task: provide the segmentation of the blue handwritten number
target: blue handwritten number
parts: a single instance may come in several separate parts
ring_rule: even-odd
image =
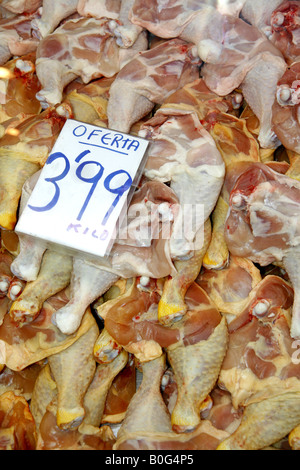
[[[104,171],[104,167],[98,162],[94,161],[87,161],[79,165],[76,171],[76,176],[82,181],[92,184],[91,188],[85,201],[78,215],[77,220],[80,221],[85,211],[94,192],[99,182],[102,177]],[[90,165],[88,164],[93,164],[98,166],[99,170],[97,174],[91,178],[86,178],[82,176],[82,172],[86,165]],[[75,160],[78,164],[82,159],[84,157],[91,152],[89,150],[82,152]]]
[[[38,212],[42,212],[50,210],[56,205],[60,196],[60,189],[57,183],[57,181],[59,181],[63,179],[68,173],[70,169],[70,165],[69,161],[66,156],[62,153],[60,152],[56,152],[49,157],[46,163],[48,165],[52,163],[56,160],[62,157],[65,161],[65,167],[63,171],[60,175],[50,178],[45,178],[45,181],[48,182],[52,183],[55,187],[55,193],[52,199],[47,205],[40,207],[39,207],[28,205],[31,209]]]
[[[102,222],[102,225],[106,225],[107,222],[111,214],[118,203],[123,194],[131,187],[132,183],[132,179],[129,173],[124,170],[119,170],[113,173],[112,173],[105,179],[104,183],[104,187],[110,192],[117,195],[111,206],[107,212]],[[117,188],[113,189],[109,186],[114,177],[115,177],[121,174],[126,174],[128,178],[127,179],[125,183],[121,186]]]

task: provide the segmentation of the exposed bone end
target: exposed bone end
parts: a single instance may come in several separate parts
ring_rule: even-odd
[[[10,300],[14,301],[19,297],[23,290],[25,286],[25,283],[20,280],[13,280],[9,287],[8,292],[7,294],[10,299]]]
[[[94,356],[96,361],[100,364],[107,364],[112,362],[121,352],[123,348],[118,344],[105,328],[104,328],[98,338],[94,346]]]
[[[9,287],[10,283],[8,279],[4,278],[3,278],[1,279],[0,280],[0,294],[5,295],[7,294]]]
[[[26,60],[18,59],[16,62],[16,68],[21,72],[25,74],[32,73],[36,72],[35,71],[35,67],[34,63],[28,60]]]
[[[289,105],[292,94],[291,90],[288,85],[283,85],[278,87],[276,95],[277,101],[280,106],[284,106]]]
[[[235,210],[241,210],[245,208],[245,199],[242,194],[238,193],[234,193],[231,198],[230,201]]]
[[[57,425],[62,429],[75,429],[79,427],[79,426],[82,422],[85,414],[85,410],[81,407],[76,407],[78,408],[70,409],[70,410],[62,408],[58,408],[57,413]]]
[[[229,252],[227,247],[226,245],[224,246],[220,246],[220,251],[214,252],[210,250],[206,253],[203,259],[203,267],[209,270],[221,270],[228,266],[229,262]]]
[[[76,332],[80,326],[82,318],[85,312],[81,311],[75,312],[73,304],[69,303],[64,307],[59,310],[52,315],[52,322],[62,333],[66,335],[70,335]]]
[[[268,312],[270,307],[270,303],[266,300],[264,299],[262,299],[256,303],[252,310],[252,314],[257,317],[260,318],[265,316]]]
[[[243,101],[243,95],[240,93],[235,93],[232,98],[232,104],[234,109],[238,109],[240,108]]]
[[[186,312],[187,311],[187,307],[183,300],[180,302],[171,302],[166,299],[162,297],[159,302],[158,307],[158,319],[160,323],[164,325],[169,324],[175,321],[179,321]]]
[[[283,13],[279,12],[277,12],[273,17],[272,22],[272,26],[274,27],[278,27],[282,26],[285,20],[285,17]]]
[[[37,305],[32,302],[28,302],[20,297],[16,300],[15,300],[12,305],[9,312],[10,316],[14,322],[20,326],[33,322],[36,319],[40,312],[41,306]]]

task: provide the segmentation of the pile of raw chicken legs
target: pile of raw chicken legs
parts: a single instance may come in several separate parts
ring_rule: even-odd
[[[270,0],[0,0],[0,223],[1,231],[0,280],[0,450],[259,450],[300,450],[300,212],[300,1]],[[58,252],[43,242],[17,234],[14,229],[67,118],[146,138],[149,142],[148,160],[127,212],[126,236],[118,236],[108,257],[91,260]],[[201,206],[202,216],[193,218],[189,232],[184,231],[184,210]],[[150,228],[152,214],[156,214],[156,235],[143,238],[135,227]],[[165,225],[172,229],[166,237],[164,231]]]

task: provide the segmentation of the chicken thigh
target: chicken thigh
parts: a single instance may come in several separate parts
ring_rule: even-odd
[[[164,42],[141,54],[125,65],[118,74],[111,87],[107,111],[108,117],[108,124],[110,128],[124,132],[129,132],[132,125],[145,116],[154,108],[155,104],[162,104],[165,99],[173,92],[187,83],[195,80],[199,75],[199,68],[200,62],[193,50],[193,45],[178,39],[174,39],[169,41]]]
[[[90,18],[70,19],[40,41],[37,50],[36,72],[43,89],[36,95],[44,107],[62,102],[62,93],[65,86],[79,76],[86,85],[92,80],[103,76],[110,77],[115,75],[129,59],[121,53],[116,41],[108,27],[109,20],[105,18],[100,19]],[[146,38],[141,37],[141,41],[137,41],[137,49],[133,48],[131,58],[140,50],[146,50]]]
[[[225,236],[229,250],[234,255],[246,257],[259,264],[265,266],[275,261],[283,264],[293,285],[295,293],[291,331],[292,337],[300,338],[300,324],[299,317],[300,313],[299,300],[299,278],[297,265],[299,258],[299,229],[300,190],[299,181],[278,173],[270,168],[266,164],[254,163],[246,171],[239,176],[230,195],[230,210],[226,221]]]
[[[236,449],[253,450],[263,448],[276,442],[284,437],[299,424],[299,402],[300,398],[299,387],[299,367],[293,359],[293,339],[290,335],[290,317],[293,300],[293,290],[289,284],[279,277],[272,275],[267,275],[255,288],[247,306],[244,310],[229,326],[229,346],[224,360],[219,378],[219,386],[231,392],[234,408],[245,407],[241,423],[234,433],[219,446],[219,450]]]
[[[35,11],[34,13],[26,14],[9,18],[0,19],[0,65],[4,65],[12,56],[22,56],[27,54],[36,50],[39,42],[37,38],[32,33],[32,23],[33,19],[38,18],[39,14]]]

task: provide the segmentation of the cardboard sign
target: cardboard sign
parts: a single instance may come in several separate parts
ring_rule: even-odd
[[[117,227],[121,222],[120,218],[125,214],[146,162],[147,140],[69,119],[66,122],[46,163],[35,187],[15,229],[17,233],[30,235],[61,247],[98,256],[107,256],[117,235]]]

